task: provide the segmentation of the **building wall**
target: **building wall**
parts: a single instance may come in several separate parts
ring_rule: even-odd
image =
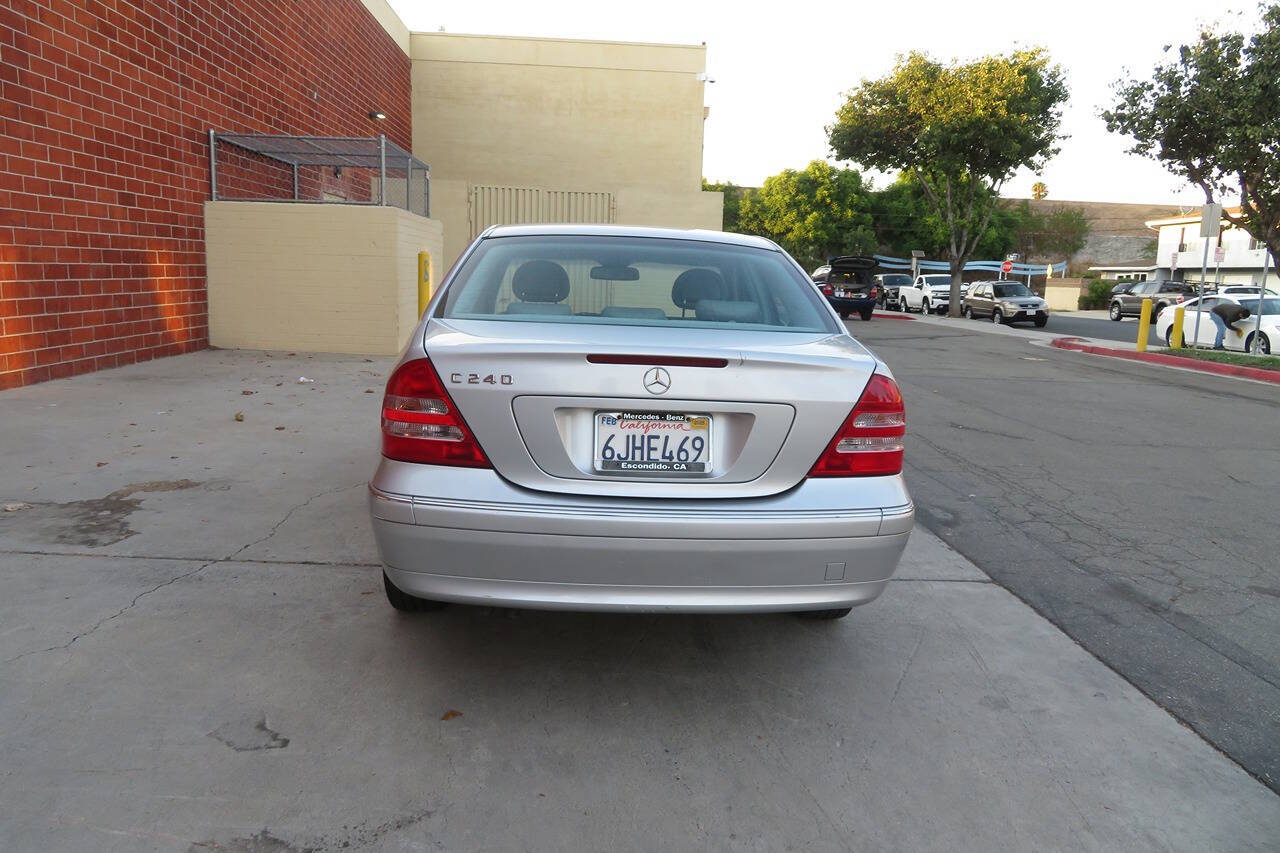
[[[446,260],[452,262],[471,238],[470,187],[480,185],[613,194],[615,223],[721,229],[722,194],[701,191],[703,139],[705,47],[424,33],[411,34],[414,153],[432,166],[434,215],[446,222]]]
[[[1261,284],[1265,251],[1246,231],[1232,227],[1222,230],[1219,238],[1208,237],[1208,278],[1211,283],[1219,275],[1225,284]],[[1160,226],[1158,233],[1157,269],[1155,277],[1200,282],[1206,240],[1200,237],[1200,224],[1197,220]],[[1267,286],[1275,287],[1280,281],[1280,275],[1273,264],[1268,264]],[[1221,264],[1215,264],[1215,252],[1220,242],[1225,253]],[[1176,271],[1172,265],[1173,255],[1177,256]]]
[[[203,205],[209,194],[207,130],[365,136],[384,132],[403,147],[411,144],[410,59],[374,16],[385,0],[316,0],[308,15],[273,0],[222,0],[216,3],[176,3],[151,0],[115,4],[6,0],[0,6],[0,297],[0,389],[196,349],[208,344]],[[389,116],[380,123],[367,118],[375,107]]]
[[[284,205],[268,202],[205,202],[208,263],[209,331],[211,345],[228,348],[285,349],[390,355],[400,351],[417,321],[417,253],[426,250],[436,259],[443,251],[441,223],[393,207],[333,205]]]

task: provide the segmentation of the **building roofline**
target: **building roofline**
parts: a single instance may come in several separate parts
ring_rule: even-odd
[[[590,45],[613,45],[634,47],[706,50],[706,44],[630,41],[606,39],[593,39],[544,36],[503,35],[479,33],[431,32],[411,31],[409,35],[439,38],[468,38],[567,43]]]
[[[1144,223],[1148,228],[1156,228],[1167,225],[1188,224],[1200,223],[1201,217],[1200,211],[1197,210],[1193,212],[1175,217],[1171,217],[1149,220]],[[1239,214],[1242,209],[1238,206],[1224,208],[1225,211],[1234,214]]]

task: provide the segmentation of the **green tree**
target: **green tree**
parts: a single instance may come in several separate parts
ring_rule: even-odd
[[[727,232],[740,232],[740,206],[742,198],[747,194],[751,192],[750,188],[745,188],[730,182],[711,182],[703,177],[702,186],[703,191],[718,191],[723,193],[724,203],[722,223],[722,229]]]
[[[918,179],[909,173],[902,173],[896,181],[873,195],[872,210],[875,231],[879,244],[892,254],[906,258],[915,249],[923,250],[929,258],[945,256],[949,246],[949,233],[942,217],[932,205]],[[1014,247],[1016,234],[1021,222],[1021,212],[1017,209],[997,204],[972,254],[984,258],[1000,258]]]
[[[1130,152],[1161,162],[1168,170],[1201,189],[1208,203],[1239,192],[1240,211],[1224,217],[1266,245],[1275,264],[1280,264],[1280,3],[1263,7],[1260,28],[1256,34],[1202,32],[1196,43],[1179,47],[1175,60],[1157,66],[1149,80],[1122,80],[1116,83],[1117,104],[1102,113],[1109,130],[1134,138]]]
[[[945,226],[952,279],[951,312],[959,314],[962,267],[988,235],[988,227],[1000,207],[998,190],[1021,167],[1039,170],[1057,150],[1062,108],[1068,95],[1060,67],[1051,64],[1046,51],[1034,49],[987,57],[966,64],[944,65],[914,52],[900,59],[889,76],[864,82],[850,93],[826,132],[836,157],[883,171],[898,171],[917,178],[929,206]]]
[[[1044,213],[1035,212],[1024,199],[1018,207],[1018,220],[1015,231],[1015,245],[1024,258],[1051,259],[1068,259],[1085,246],[1091,230],[1090,221],[1082,208],[1070,206],[1056,207]]]
[[[854,170],[836,168],[823,161],[813,161],[803,170],[785,170],[766,179],[760,189],[747,194],[741,199],[738,224],[742,231],[772,238],[808,270],[820,265],[828,258],[837,255],[867,253],[876,247],[871,214],[871,195],[860,174]]]

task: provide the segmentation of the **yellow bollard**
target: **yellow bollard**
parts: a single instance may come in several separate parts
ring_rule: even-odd
[[[418,254],[418,314],[420,319],[423,314],[431,297],[431,264],[429,252],[421,251]]]
[[[1174,319],[1171,331],[1171,338],[1170,342],[1172,348],[1178,349],[1183,347],[1183,328],[1185,313],[1185,308],[1180,306],[1175,309]]]
[[[1152,310],[1153,310],[1153,301],[1149,298],[1144,298],[1141,305],[1141,312],[1139,322],[1137,345],[1137,351],[1141,352],[1145,352],[1147,348]]]

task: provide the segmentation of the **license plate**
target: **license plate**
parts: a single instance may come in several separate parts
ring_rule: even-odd
[[[835,294],[837,298],[846,298],[848,295],[847,291],[843,290],[836,290]]]
[[[711,472],[711,416],[702,414],[659,412],[597,412],[595,416],[594,463],[596,471],[617,474],[706,474]]]

